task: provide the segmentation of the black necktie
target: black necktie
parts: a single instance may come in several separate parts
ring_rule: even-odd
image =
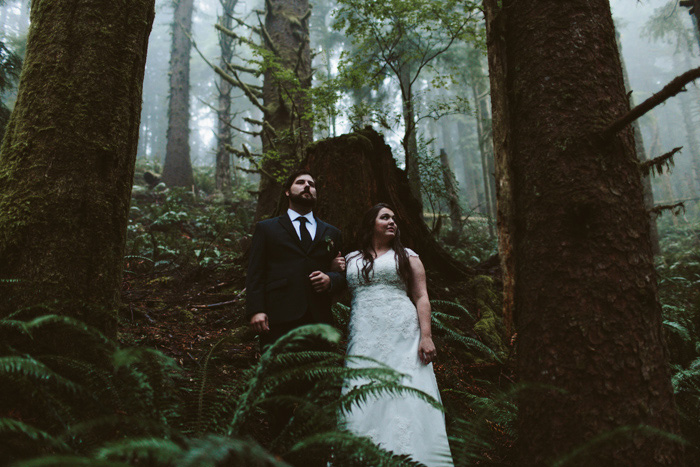
[[[296,219],[300,222],[300,234],[302,247],[305,251],[308,250],[311,245],[312,241],[309,231],[307,230],[306,223],[308,219],[302,216]]]

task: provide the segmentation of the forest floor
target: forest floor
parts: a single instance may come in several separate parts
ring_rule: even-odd
[[[204,200],[188,200],[185,194],[155,195],[134,199],[127,246],[128,254],[122,292],[119,338],[123,345],[154,348],[173,358],[183,372],[184,379],[194,383],[205,373],[212,383],[240,381],[244,371],[254,366],[259,358],[258,342],[244,320],[245,298],[245,251],[248,243],[250,224],[230,222],[232,217],[240,217],[241,207],[224,206]],[[507,393],[514,383],[514,372],[508,356],[507,343],[499,342],[501,362],[479,353],[472,353],[445,341],[436,333],[440,355],[434,366],[447,415],[448,426],[458,424],[476,411],[474,401],[483,401]],[[460,303],[469,308],[478,323],[490,323],[480,335],[474,322],[460,320],[454,325],[460,334],[491,344],[495,333],[496,315],[488,309],[498,307],[497,279],[488,275],[499,273],[492,258],[481,264],[475,283],[464,286],[428,273],[431,298],[445,302]],[[484,427],[493,449],[482,454],[492,460],[489,465],[509,465],[507,459],[513,439],[509,423],[493,420]],[[347,293],[340,301],[349,304]],[[473,295],[475,288],[481,291]]]

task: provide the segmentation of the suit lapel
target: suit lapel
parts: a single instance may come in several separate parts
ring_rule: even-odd
[[[303,251],[300,238],[298,236],[292,222],[287,214],[283,214],[278,218],[279,222],[292,238],[292,242],[301,250]]]

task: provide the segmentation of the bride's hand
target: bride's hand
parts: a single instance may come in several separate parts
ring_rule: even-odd
[[[418,355],[421,362],[427,365],[435,359],[436,355],[436,350],[435,346],[431,337],[425,336],[421,337],[418,351]]]
[[[332,260],[331,264],[330,271],[335,272],[344,272],[346,268],[345,258],[342,256],[340,252],[338,252],[338,255]]]

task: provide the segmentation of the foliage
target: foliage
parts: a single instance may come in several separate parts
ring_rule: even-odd
[[[698,455],[700,448],[700,225],[697,219],[674,226],[671,219],[664,218],[660,223],[662,254],[657,263],[659,294],[663,312],[665,337],[669,348],[674,375],[672,381],[681,421],[682,434],[691,445],[694,455]]]
[[[8,47],[7,43],[0,41],[0,140],[1,140],[10,116],[10,110],[7,106],[3,95],[18,82],[22,62],[20,57],[12,47]]]
[[[151,190],[141,187],[134,192],[127,232],[127,272],[136,273],[170,270],[180,265],[194,272],[220,267],[234,267],[240,255],[239,243],[247,234],[253,221],[251,210],[246,208],[251,202],[246,186],[237,187],[232,194],[229,202],[214,197],[210,200],[203,200],[182,188],[167,189],[162,184]],[[195,179],[208,179],[210,174],[202,170],[195,170]]]
[[[662,41],[675,42],[677,52],[682,48],[686,48],[689,53],[693,54],[693,31],[688,29],[683,22],[681,16],[686,11],[679,4],[678,0],[671,0],[660,7],[656,8],[644,26],[641,33],[642,37],[647,37],[654,41]]]
[[[152,349],[122,348],[92,328],[74,319],[44,313],[48,310],[24,310],[1,320],[2,346],[0,353],[0,376],[2,383],[0,406],[0,442],[5,462],[23,461],[22,465],[148,465],[262,465],[269,466],[302,465],[331,453],[337,465],[407,466],[413,464],[337,427],[337,416],[358,402],[385,393],[398,397],[410,394],[433,404],[438,404],[422,392],[399,385],[400,374],[381,366],[362,369],[344,367],[344,354],[338,345],[340,334],[330,326],[316,325],[303,327],[285,336],[264,353],[257,364],[239,381],[212,388],[205,377],[211,372],[213,356],[238,336],[232,334],[213,348],[192,391],[187,391],[178,367],[173,360]],[[245,434],[260,433],[267,423],[260,415],[261,411],[282,411],[288,415],[283,425],[272,429],[274,436],[256,440],[242,438]],[[371,377],[374,383],[338,397],[343,382]],[[71,333],[73,346],[56,346],[55,333]]]

